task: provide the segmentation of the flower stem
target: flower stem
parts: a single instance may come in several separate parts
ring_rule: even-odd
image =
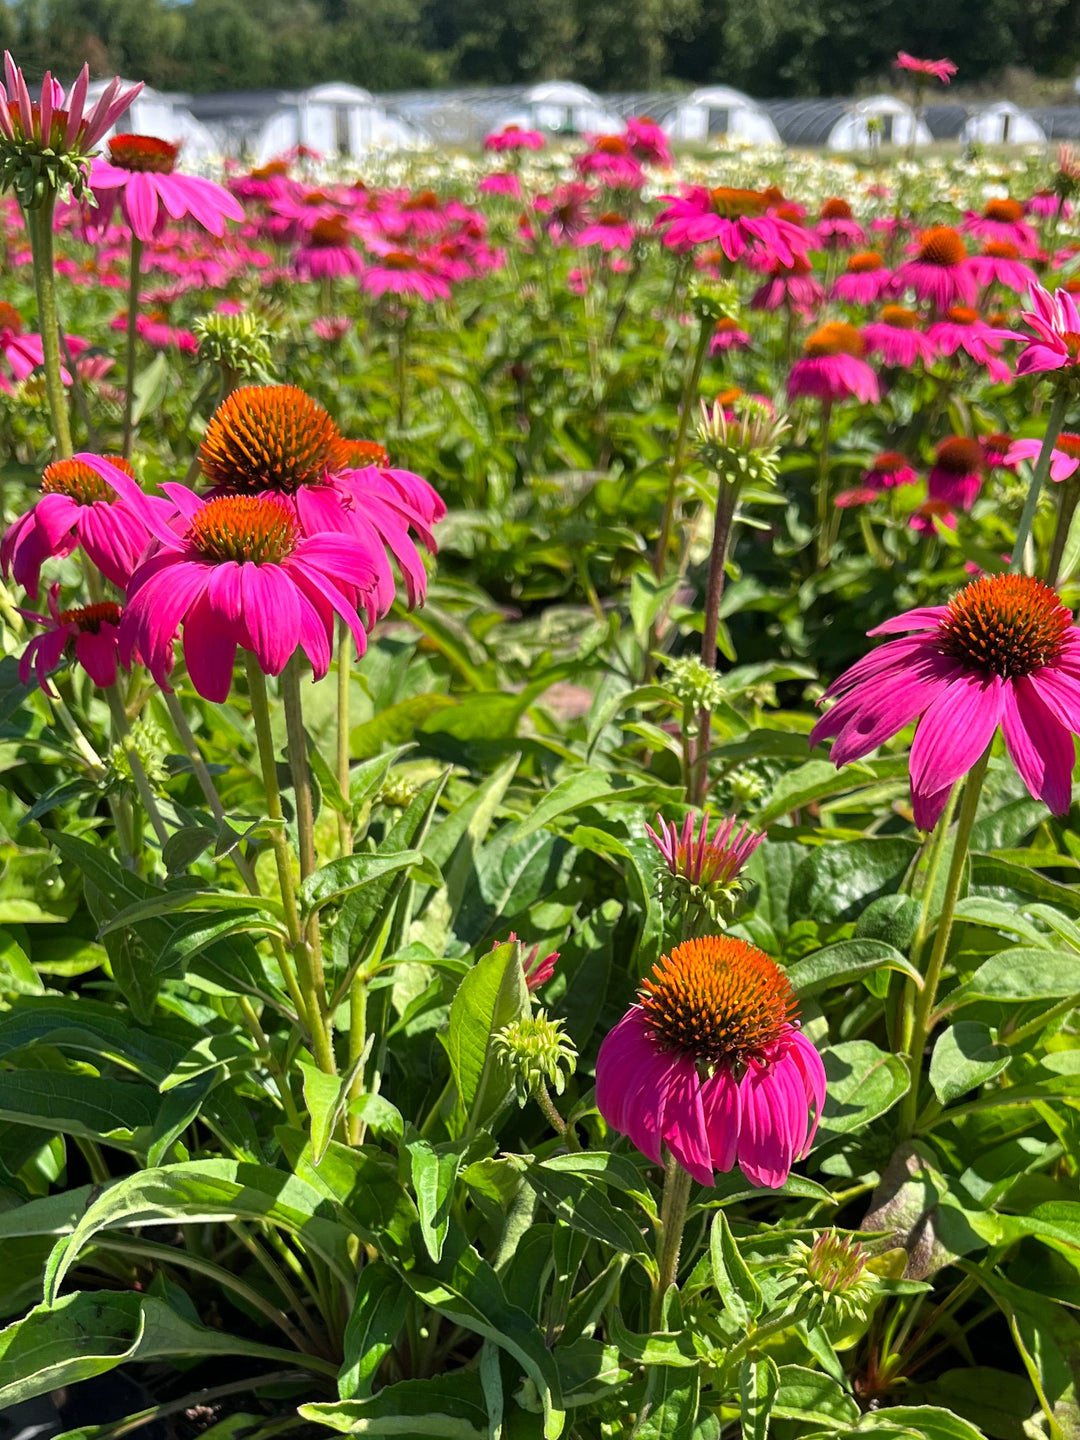
[[[55,200],[52,196],[40,207],[24,212],[31,246],[39,325],[42,342],[46,392],[52,419],[57,458],[71,458],[73,450],[66,395],[64,390],[60,352],[60,335],[56,303],[53,242],[53,215]]]
[[[354,976],[349,993],[350,1011],[349,1042],[349,1069],[357,1064],[364,1052],[367,1042],[367,1011],[368,989],[366,974],[359,972]],[[345,1124],[348,1141],[352,1146],[363,1143],[364,1124],[362,1116],[350,1114],[347,1109]],[[362,1064],[356,1071],[350,1086],[349,1101],[359,1098],[364,1092],[365,1084],[364,1068]]]
[[[283,977],[301,1021],[309,1029],[317,1062],[325,1073],[336,1073],[331,1042],[323,1020],[323,1011],[316,992],[308,944],[301,927],[292,867],[292,859],[285,827],[278,782],[265,678],[254,656],[247,654],[247,668],[252,714],[256,735],[272,845],[274,849],[281,898],[290,947],[296,968],[295,974],[291,965],[283,968]]]
[[[345,621],[339,620],[337,663],[337,778],[345,803],[349,803],[350,767],[350,703],[351,669],[353,638]],[[352,854],[353,844],[352,828],[349,815],[341,814],[338,818],[339,843],[342,855]]]
[[[1046,584],[1052,588],[1056,588],[1061,563],[1080,496],[1080,472],[1076,472],[1061,483],[1057,521],[1052,538],[1046,573]]]
[[[717,476],[718,489],[708,573],[701,654],[702,663],[712,669],[716,669],[720,602],[723,594],[726,561],[740,486],[739,482]],[[699,716],[696,766],[692,783],[692,802],[699,805],[703,802],[708,780],[708,756],[711,732],[711,709],[703,705]]]
[[[678,1163],[669,1153],[661,1206],[660,1227],[657,1250],[657,1277],[654,1286],[649,1328],[655,1331],[662,1328],[664,1300],[668,1290],[676,1280],[692,1177]]]
[[[900,1118],[902,1139],[913,1133],[918,1109],[918,1094],[923,1055],[933,1023],[935,1003],[950,939],[952,926],[968,856],[969,847],[980,795],[990,756],[992,745],[988,746],[967,776],[958,818],[953,851],[934,943],[925,973],[923,986],[915,1000],[910,1043],[906,1053],[909,1072],[909,1088],[903,1099]]]
[[[653,560],[654,574],[658,581],[663,577],[673,522],[678,490],[678,482],[682,472],[685,444],[694,400],[696,396],[713,328],[712,321],[703,318],[695,347],[686,374],[680,405],[678,424],[672,453],[667,492],[660,529]]]
[[[829,561],[831,550],[831,517],[829,505],[829,490],[830,432],[832,401],[827,399],[822,402],[821,429],[821,445],[820,449],[816,499],[817,523],[817,568],[822,570]]]
[[[130,458],[134,435],[134,420],[133,422],[138,311],[141,280],[141,266],[142,242],[133,232],[131,237],[128,304],[126,334],[126,368],[122,452],[124,459]]]
[[[1010,567],[1010,573],[1025,573],[1025,554],[1031,534],[1041,492],[1049,472],[1054,446],[1064,423],[1069,397],[1064,389],[1059,389],[1054,396],[1041,448],[1017,528]]]
[[[123,701],[115,684],[106,688],[106,692],[117,740],[123,749],[131,769],[133,779],[143,805],[159,843],[163,847],[169,839],[169,835],[132,736]]]

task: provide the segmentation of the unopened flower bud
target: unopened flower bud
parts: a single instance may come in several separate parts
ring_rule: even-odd
[[[524,1106],[528,1099],[538,1097],[546,1086],[550,1085],[558,1095],[563,1092],[567,1080],[576,1070],[577,1054],[576,1047],[562,1031],[562,1021],[552,1020],[541,1010],[532,1015],[520,1018],[507,1025],[494,1036],[496,1051],[512,1072],[515,1091],[520,1105]]]
[[[263,318],[250,312],[236,314],[213,312],[196,320],[192,327],[199,341],[198,357],[238,376],[265,381],[271,379],[272,361],[270,343],[272,328]]]
[[[730,485],[741,485],[746,482],[770,485],[774,482],[779,468],[779,440],[788,428],[786,418],[777,415],[770,404],[761,397],[739,397],[729,411],[719,402],[710,407],[703,401],[696,439],[696,452],[702,463],[722,481]]]
[[[707,666],[696,656],[685,656],[668,660],[664,683],[680,703],[685,711],[695,716],[701,710],[713,710],[723,698],[723,686],[720,678],[715,670]]]
[[[703,813],[698,833],[695,837],[695,815],[691,813],[686,816],[681,829],[657,816],[657,829],[645,828],[664,861],[659,875],[661,895],[666,903],[691,915],[707,915],[715,924],[721,924],[730,916],[742,887],[739,875],[764,837],[743,825],[736,829],[736,817],[720,821],[711,838],[708,833],[709,817]]]
[[[714,280],[701,277],[694,280],[689,287],[688,298],[689,307],[696,317],[703,320],[737,319],[739,312],[739,296],[737,287],[730,281]]]
[[[835,1231],[826,1231],[817,1236],[811,1247],[798,1240],[782,1269],[796,1281],[795,1293],[810,1303],[809,1321],[813,1324],[832,1321],[841,1324],[851,1320],[864,1318],[873,1300],[877,1288],[873,1275],[867,1271],[867,1256],[859,1242]]]

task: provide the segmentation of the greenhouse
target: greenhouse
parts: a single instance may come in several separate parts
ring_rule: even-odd
[[[821,148],[841,152],[866,151],[877,145],[910,145],[913,131],[916,145],[929,144],[932,137],[925,123],[917,118],[911,106],[897,96],[883,94],[860,100],[842,99],[815,99],[767,101],[765,108],[784,143],[795,148]]]

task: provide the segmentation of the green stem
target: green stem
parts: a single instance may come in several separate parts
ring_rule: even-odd
[[[1025,569],[1025,555],[1032,530],[1040,496],[1050,468],[1054,446],[1063,426],[1070,398],[1063,387],[1055,392],[1041,448],[1017,528],[1010,568],[1010,573],[1023,573]]]
[[[822,402],[821,429],[821,441],[817,482],[816,504],[817,524],[817,568],[822,570],[828,563],[831,551],[831,517],[829,503],[829,469],[830,451],[829,447],[832,401],[827,399]]]
[[[141,276],[142,241],[133,232],[131,237],[128,304],[126,334],[126,368],[122,452],[124,459],[130,458],[134,435],[134,418],[133,420],[137,339],[137,325]]]
[[[313,797],[300,685],[300,657],[297,651],[288,663],[281,677],[281,691],[285,712],[289,759],[295,798],[301,880],[306,879],[316,868]],[[336,1073],[331,1040],[333,1017],[328,1005],[318,915],[311,917],[307,927],[306,942],[310,966],[313,1004],[317,1004],[325,1037],[325,1052],[318,1062],[330,1074]]]
[[[123,702],[116,684],[107,688],[106,692],[118,743],[122,746],[131,769],[133,779],[144,808],[160,845],[164,847],[170,836],[162,817],[132,736]]]
[[[350,695],[353,640],[350,630],[343,620],[339,620],[337,664],[337,778],[345,804],[349,803],[351,749],[350,744]],[[353,849],[353,835],[349,816],[341,813],[338,817],[338,835],[342,855],[350,855]]]
[[[363,1094],[365,1085],[364,1066],[359,1064],[367,1043],[367,1010],[368,990],[366,975],[358,973],[354,976],[350,989],[349,1068],[357,1067],[349,1089],[349,1101],[357,1099]],[[365,1126],[361,1116],[351,1114],[346,1112],[346,1131],[350,1145],[360,1145],[363,1140]]]
[[[42,206],[24,212],[31,247],[39,326],[42,342],[46,392],[51,414],[57,458],[70,458],[73,452],[67,401],[62,378],[59,323],[56,304],[53,241],[53,216],[55,197],[51,195]]]
[[[923,986],[915,1001],[910,1044],[906,1057],[909,1070],[909,1088],[903,1100],[900,1117],[901,1137],[907,1137],[913,1133],[918,1112],[918,1095],[924,1051],[933,1025],[936,998],[951,935],[953,920],[968,857],[969,846],[980,795],[990,756],[989,744],[968,775],[958,818],[952,857],[934,943],[925,974]]]
[[[271,836],[277,870],[280,894],[295,970],[291,964],[284,967],[283,976],[301,1022],[306,1024],[311,1036],[317,1062],[326,1073],[335,1073],[332,1049],[316,990],[308,945],[301,927],[291,856],[281,803],[265,678],[254,656],[249,653],[247,659],[249,691]]]
[[[294,1384],[309,1379],[305,1370],[283,1370],[203,1389],[174,1400],[155,1405],[127,1416],[123,1420],[82,1429],[78,1433],[88,1440],[117,1440],[138,1430],[148,1423],[166,1418],[171,1415],[197,1410],[199,1406],[216,1400],[265,1388]],[[293,1427],[303,1423],[298,1417],[287,1421],[288,1426]],[[268,1432],[265,1426],[260,1433],[265,1436]]]
[[[1069,1014],[1080,1005],[1080,993],[1074,993],[1030,1021],[1010,1032],[1000,1034],[998,1038],[999,1043],[1012,1047],[1019,1045]]]
[[[701,656],[702,663],[710,669],[716,669],[720,603],[723,595],[726,561],[740,487],[740,481],[717,476],[717,496],[707,584]],[[700,712],[698,728],[697,759],[692,787],[692,802],[699,805],[703,803],[708,781],[708,754],[711,736],[711,709],[704,705]]]
[[[1065,550],[1077,505],[1080,500],[1080,473],[1075,473],[1061,483],[1056,526],[1052,538],[1046,573],[1046,584],[1052,588],[1056,588],[1062,558]]]
[[[657,1276],[654,1286],[649,1328],[655,1331],[662,1328],[664,1300],[668,1290],[676,1280],[692,1177],[677,1162],[673,1155],[669,1155],[662,1198],[660,1225],[657,1248]]]
[[[581,1147],[573,1128],[562,1116],[555,1105],[545,1083],[541,1080],[535,1099],[554,1130],[563,1140],[570,1151],[579,1152]]]
[[[685,445],[690,419],[713,329],[713,322],[703,318],[696,344],[686,374],[681,400],[678,422],[668,479],[668,487],[660,529],[653,560],[654,575],[659,580],[663,578],[678,494],[678,482],[682,472]]]

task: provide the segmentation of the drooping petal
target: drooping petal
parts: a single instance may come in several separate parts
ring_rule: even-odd
[[[999,676],[968,672],[955,678],[929,707],[918,724],[910,756],[910,768],[913,793],[924,795],[941,791],[970,770],[989,744],[1001,719],[1004,702],[1004,683]]]
[[[1005,686],[1002,727],[1007,749],[1030,793],[1043,801],[1054,814],[1065,815],[1071,805],[1072,775],[1076,758],[1072,734],[1054,715],[1028,677],[1022,677]]]
[[[251,647],[264,674],[279,675],[298,646],[301,628],[299,600],[295,586],[281,567],[274,565],[258,565],[247,563],[241,567],[244,612],[251,641]]]
[[[228,697],[236,661],[237,643],[234,630],[227,626],[211,604],[208,594],[204,592],[194,603],[185,617],[183,639],[184,656],[192,686],[203,698],[216,703],[223,703]]]
[[[638,1149],[655,1164],[661,1164],[663,1103],[671,1058],[662,1053],[646,1031],[640,1007],[634,1006],[602,1042],[596,1066],[598,1108],[611,1127],[627,1135]]]
[[[700,1183],[709,1187],[715,1183],[711,1160],[711,1149],[707,1135],[700,1082],[695,1063],[690,1056],[672,1058],[663,1117],[663,1138],[678,1164]]]
[[[722,1064],[702,1086],[702,1098],[712,1166],[715,1171],[728,1172],[736,1162],[741,1119],[741,1090],[729,1067]]]

